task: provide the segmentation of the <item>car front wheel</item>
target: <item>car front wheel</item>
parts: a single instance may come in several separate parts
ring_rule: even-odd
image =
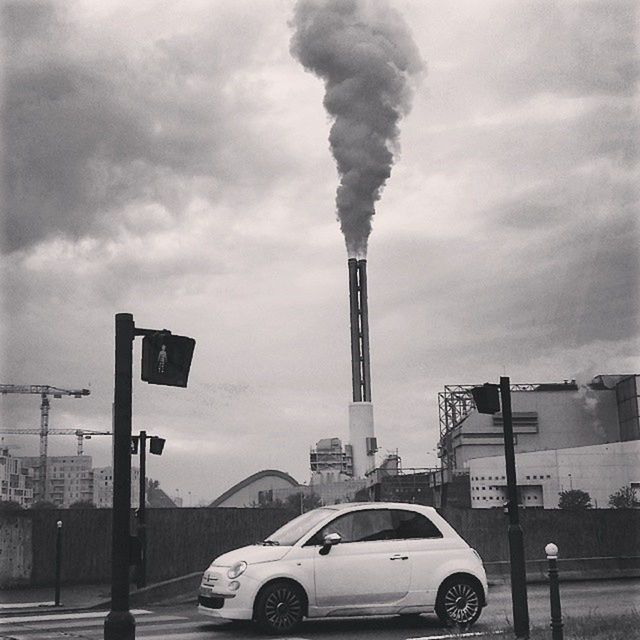
[[[470,579],[460,576],[445,581],[439,591],[435,609],[440,621],[449,626],[469,626],[476,622],[482,611],[482,595],[475,583]]]
[[[303,619],[304,611],[304,597],[300,589],[291,583],[283,582],[276,582],[267,586],[258,597],[255,610],[256,621],[263,630],[270,634],[274,634],[293,631]]]

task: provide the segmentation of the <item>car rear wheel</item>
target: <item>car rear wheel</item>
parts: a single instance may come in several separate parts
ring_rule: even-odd
[[[255,613],[257,622],[262,629],[268,633],[273,634],[293,631],[303,619],[304,611],[304,597],[300,589],[293,584],[285,582],[276,582],[267,586],[260,594],[256,603]]]
[[[446,625],[467,627],[476,622],[482,612],[482,595],[477,585],[471,579],[462,576],[449,579],[442,584],[438,593],[435,610],[440,620]]]

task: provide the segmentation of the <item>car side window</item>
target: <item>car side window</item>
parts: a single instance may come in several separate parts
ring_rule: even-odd
[[[391,514],[394,527],[394,538],[399,539],[443,538],[443,535],[437,527],[433,524],[429,518],[419,513],[413,511],[399,510],[392,510]]]
[[[373,509],[352,512],[338,517],[330,523],[326,525],[316,534],[311,538],[307,544],[321,544],[325,536],[331,533],[338,533],[342,539],[342,543],[371,541],[392,539],[395,537],[393,524],[390,511],[385,509]]]

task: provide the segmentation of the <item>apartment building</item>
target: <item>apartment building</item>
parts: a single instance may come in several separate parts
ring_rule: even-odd
[[[30,507],[33,501],[34,495],[34,478],[33,471],[28,467],[23,464],[21,458],[12,456],[10,452],[10,448],[4,444],[0,444],[0,500],[16,502],[24,508]]]
[[[92,500],[97,508],[111,508],[113,501],[113,467],[109,467],[93,468]],[[140,469],[132,466],[131,471],[131,505],[133,509],[139,507],[140,493],[139,485],[140,483]]]

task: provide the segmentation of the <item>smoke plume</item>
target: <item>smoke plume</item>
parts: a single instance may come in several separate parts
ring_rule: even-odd
[[[346,242],[349,257],[365,257],[375,203],[379,198],[398,150],[399,120],[409,111],[412,91],[411,80],[422,68],[421,58],[402,16],[384,0],[299,0],[295,8],[292,24],[294,31],[291,43],[291,52],[304,66],[325,81],[324,106],[333,119],[329,140],[340,178],[336,199],[337,213]]]

